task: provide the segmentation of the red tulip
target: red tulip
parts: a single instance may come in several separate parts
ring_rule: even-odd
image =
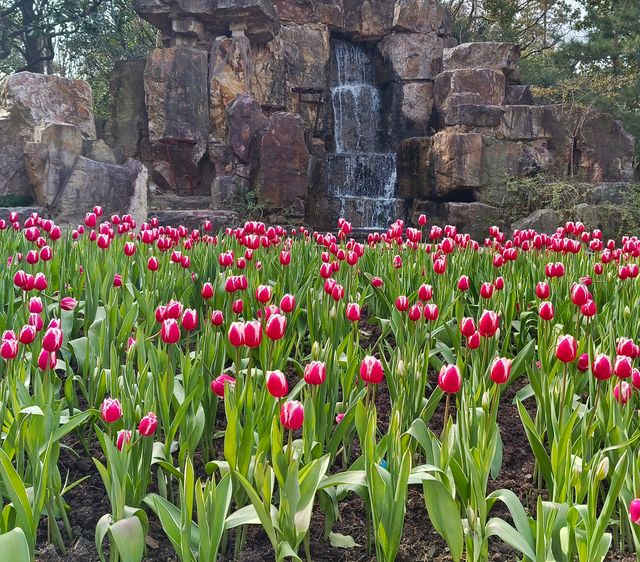
[[[55,369],[57,362],[56,352],[48,352],[42,348],[38,357],[38,367],[41,371],[45,371],[48,369]]]
[[[556,349],[556,357],[561,361],[565,363],[573,362],[576,358],[577,354],[577,343],[574,337],[570,335],[563,335],[558,338]]]
[[[542,320],[548,321],[554,319],[554,309],[553,304],[549,301],[544,301],[540,303],[538,309],[539,315]]]
[[[250,348],[254,348],[259,346],[262,341],[262,324],[257,320],[252,320],[245,323],[244,326],[244,345]]]
[[[269,316],[266,322],[265,326],[265,330],[267,337],[273,341],[280,340],[284,336],[286,329],[286,317],[278,313],[274,313]]]
[[[616,347],[616,352],[618,355],[622,355],[634,358],[638,356],[638,351],[637,346],[631,338],[622,337],[618,339]]]
[[[151,256],[148,260],[147,265],[148,270],[153,271],[157,271],[159,267],[159,263],[157,258],[155,256]]]
[[[583,316],[587,317],[591,317],[595,316],[597,312],[597,308],[595,302],[590,298],[586,303],[581,306],[581,312]]]
[[[411,321],[419,321],[422,316],[422,305],[420,304],[414,304],[416,305],[412,305],[409,309],[408,316]]]
[[[34,278],[34,288],[39,291],[43,291],[47,289],[48,285],[48,281],[46,277],[43,272],[37,272]]]
[[[439,310],[438,305],[433,303],[425,304],[424,311],[424,316],[427,321],[434,321],[438,319],[439,314]]]
[[[465,317],[461,320],[460,329],[460,333],[466,337],[470,337],[476,332],[476,328],[474,319],[470,317]]]
[[[485,282],[481,285],[480,292],[480,296],[486,299],[490,299],[493,294],[494,286],[492,283]]]
[[[419,289],[418,291],[418,295],[419,299],[425,302],[431,300],[433,295],[433,290],[431,286],[430,285],[422,284]]]
[[[323,384],[326,379],[326,367],[325,363],[318,361],[312,361],[305,366],[304,373],[304,379],[307,384],[312,385],[318,385]]]
[[[281,310],[285,313],[291,313],[295,308],[296,304],[296,300],[294,295],[290,294],[285,294],[282,298],[280,302],[280,306]]]
[[[571,299],[574,304],[578,306],[584,305],[589,299],[589,292],[587,288],[583,285],[578,283],[574,283],[571,288]]]
[[[356,303],[348,303],[346,307],[346,316],[349,321],[354,322],[358,322],[361,317],[361,313],[360,306]]]
[[[470,281],[468,276],[466,275],[461,275],[458,281],[457,286],[459,290],[464,292],[468,290],[470,286]]]
[[[241,322],[232,322],[229,329],[228,336],[229,342],[235,347],[239,347],[244,345],[245,339],[245,324]]]
[[[117,288],[122,286],[122,279],[120,274],[116,273],[117,274],[114,274],[113,286]]]
[[[184,307],[181,302],[172,300],[166,305],[165,312],[165,318],[178,319],[181,317],[184,309]]]
[[[548,299],[550,294],[550,288],[548,283],[542,281],[537,283],[536,290],[536,294],[538,298],[543,299]]]
[[[257,287],[255,295],[259,303],[266,304],[271,300],[272,296],[272,290],[270,286],[265,285],[261,285]]]
[[[181,319],[182,327],[187,331],[192,331],[196,329],[198,324],[198,315],[196,310],[192,309],[185,309]]]
[[[589,366],[589,357],[587,353],[582,353],[578,359],[577,365],[577,369],[581,372],[585,372],[588,370]]]
[[[32,313],[38,313],[42,312],[43,308],[42,301],[40,297],[32,297],[29,302],[29,312]]]
[[[421,226],[425,226],[427,222],[427,218],[425,214],[421,214],[418,219],[418,224]]]
[[[205,282],[202,287],[201,292],[201,294],[202,298],[207,300],[212,298],[214,296],[214,292],[212,284],[209,282]]]
[[[177,322],[174,318],[167,318],[163,320],[160,334],[163,342],[169,344],[173,344],[177,343],[180,339],[181,335],[179,326]]]
[[[276,398],[282,398],[288,394],[288,383],[284,374],[280,370],[266,371],[266,388],[271,395]]]
[[[224,317],[222,311],[218,310],[214,310],[211,314],[211,321],[212,325],[217,326],[218,326],[222,325],[224,321]]]
[[[460,389],[462,385],[462,377],[459,368],[455,365],[443,365],[438,376],[438,384],[442,391],[446,393],[453,394],[457,393]]]
[[[632,372],[632,383],[635,389],[640,389],[640,370],[636,368],[634,368]]]
[[[126,256],[130,257],[134,255],[136,250],[136,245],[132,242],[125,242],[123,250]]]
[[[366,356],[361,363],[360,370],[360,376],[363,381],[368,384],[379,384],[384,379],[384,371],[381,362],[373,356]]]
[[[28,345],[34,342],[36,337],[37,331],[35,326],[27,324],[22,327],[20,331],[18,339],[23,344]]]
[[[232,310],[234,313],[239,315],[243,312],[244,304],[243,300],[239,299],[236,299],[232,304]]]
[[[379,287],[383,286],[384,283],[382,279],[378,277],[374,277],[371,281],[371,285],[375,288],[379,288]]]
[[[504,281],[503,277],[497,277],[494,283],[495,288],[500,291],[504,289]]]
[[[594,359],[592,368],[592,372],[595,378],[599,380],[607,380],[611,377],[613,373],[613,369],[610,358],[604,354],[599,354]]]
[[[13,359],[17,356],[18,352],[18,339],[6,339],[1,342],[0,347],[0,356],[5,360],[9,360]]]
[[[154,434],[158,425],[158,421],[156,416],[153,412],[149,412],[146,416],[143,417],[139,423],[138,428],[138,432],[143,436],[150,436]]]
[[[497,357],[493,362],[490,369],[490,379],[497,384],[503,384],[507,382],[509,378],[512,364],[512,360],[505,358]]]
[[[617,356],[615,361],[614,370],[615,374],[620,378],[627,378],[631,376],[633,370],[632,359],[626,356]]]
[[[54,352],[58,350],[62,346],[63,338],[63,334],[62,330],[56,327],[49,327],[46,331],[43,337],[42,342],[42,348],[48,352]]]
[[[478,331],[475,331],[472,335],[467,338],[467,342],[468,348],[472,350],[476,349],[480,346],[481,338],[480,340],[480,335]]]
[[[303,426],[304,418],[304,408],[301,402],[295,400],[291,401],[287,401],[282,405],[280,413],[280,420],[285,429],[292,430],[296,430]]]
[[[224,398],[225,391],[226,387],[233,388],[236,382],[234,378],[226,374],[222,374],[215,378],[212,382],[210,386],[212,391],[220,398]]]
[[[633,392],[632,386],[625,381],[619,381],[615,386],[613,391],[615,400],[622,405],[626,404],[631,397]]]
[[[132,431],[123,429],[118,431],[116,439],[116,446],[119,451],[123,451],[122,450],[125,444],[129,444],[131,440],[132,435]]]
[[[629,517],[632,523],[637,525],[640,524],[640,499],[633,499],[629,505]]]
[[[398,296],[395,302],[395,305],[398,311],[403,312],[405,312],[409,307],[409,302],[406,296],[402,295]]]
[[[90,228],[94,228],[95,227],[97,222],[96,215],[95,213],[86,213],[84,221],[85,225]]]
[[[103,400],[100,410],[102,419],[107,423],[114,423],[119,420],[122,416],[122,408],[119,400],[108,397]]]
[[[60,300],[60,308],[63,310],[67,311],[71,311],[75,309],[77,305],[77,302],[75,298],[71,297],[65,297]]]
[[[478,325],[478,331],[482,337],[493,337],[498,329],[499,325],[499,318],[497,314],[493,311],[489,310],[484,310],[481,315]]]

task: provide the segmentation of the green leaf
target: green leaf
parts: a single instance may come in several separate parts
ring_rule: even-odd
[[[423,481],[424,497],[429,517],[436,531],[444,538],[448,545],[452,556],[455,562],[459,562],[462,555],[464,543],[464,535],[460,512],[456,503],[444,486],[440,481],[433,479],[427,479]]]
[[[144,551],[144,532],[139,518],[134,516],[122,519],[112,524],[109,528],[109,532],[113,539],[121,558],[122,562],[141,562]]]
[[[531,546],[523,536],[513,527],[500,518],[491,518],[486,525],[487,536],[497,536],[508,545],[516,549],[531,560],[535,560],[535,553]]]
[[[28,543],[25,535],[22,529],[18,527],[10,531],[1,535],[0,536],[0,552],[2,555],[3,560],[9,560],[12,562],[31,562],[31,557]]]
[[[339,533],[329,532],[329,540],[332,547],[347,549],[362,546],[355,542],[355,541],[351,535],[344,535]]]

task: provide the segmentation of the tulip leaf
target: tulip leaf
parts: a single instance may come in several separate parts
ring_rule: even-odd
[[[535,553],[532,547],[522,535],[513,527],[500,518],[492,518],[487,522],[486,527],[487,536],[497,536],[508,545],[514,548],[531,560],[535,560],[536,558]]]
[[[440,481],[433,479],[427,479],[423,481],[424,497],[429,517],[436,531],[444,538],[448,545],[452,556],[455,562],[459,562],[462,555],[464,543],[464,533],[459,509],[454,499]]]
[[[362,546],[355,542],[355,541],[351,535],[344,535],[339,533],[329,532],[329,539],[331,546],[337,548],[348,549],[357,547]]]
[[[1,535],[0,536],[0,550],[5,560],[10,560],[13,562],[30,562],[31,560],[29,545],[26,537],[23,531],[19,526],[10,531]]]
[[[122,519],[114,523],[109,527],[109,531],[118,550],[122,562],[141,562],[144,552],[144,534],[141,522],[138,517],[133,516]]]

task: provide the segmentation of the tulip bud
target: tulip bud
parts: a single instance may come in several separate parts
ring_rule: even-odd
[[[548,299],[550,294],[550,288],[548,284],[548,283],[542,281],[537,283],[536,290],[536,294],[538,298],[543,299]]]
[[[181,320],[183,328],[187,331],[192,331],[196,329],[198,324],[198,315],[196,310],[192,309],[185,309]]]
[[[217,326],[218,326],[222,325],[224,321],[224,317],[222,311],[218,310],[214,310],[211,314],[211,321],[212,325]]]
[[[119,400],[108,397],[103,400],[100,410],[102,419],[107,423],[114,423],[119,420],[122,416],[122,408]]]
[[[437,321],[439,314],[439,309],[437,304],[433,303],[425,304],[424,311],[424,316],[427,321]]]
[[[143,436],[150,436],[154,434],[156,430],[158,423],[157,417],[153,412],[149,412],[147,415],[142,418],[138,426],[138,432]]]
[[[123,429],[118,431],[116,439],[116,446],[119,451],[122,451],[125,444],[129,444],[131,440],[132,435],[132,431]]]
[[[609,470],[610,465],[608,457],[605,457],[600,460],[595,473],[595,479],[598,481],[602,481],[607,477]]]
[[[395,302],[395,305],[398,311],[403,312],[407,311],[409,307],[409,302],[406,296],[402,295],[398,296]]]
[[[290,294],[285,294],[282,298],[280,302],[280,308],[284,313],[288,313],[292,312],[295,308],[296,304],[296,300],[294,295]]]
[[[71,311],[75,309],[77,305],[77,300],[72,297],[65,297],[60,300],[60,308],[63,310],[67,311]]]
[[[633,499],[629,505],[629,517],[632,523],[637,525],[640,524],[640,499]]]
[[[420,300],[425,302],[431,300],[431,299],[433,295],[433,290],[431,286],[431,285],[422,284],[419,289],[418,292],[418,296]]]
[[[286,330],[286,317],[279,313],[275,313],[270,315],[266,321],[265,330],[267,337],[273,341],[281,339],[284,335]]]
[[[169,344],[174,344],[178,342],[181,336],[180,332],[180,328],[176,320],[172,318],[166,318],[162,324],[161,331],[160,335],[163,342]]]
[[[615,374],[620,378],[627,378],[631,376],[633,370],[632,361],[630,357],[624,356],[617,356],[615,361],[614,370]]]
[[[438,384],[442,391],[446,393],[453,394],[457,393],[460,389],[462,385],[462,379],[460,371],[456,365],[443,365],[438,376]]]
[[[509,378],[512,364],[511,360],[506,358],[502,358],[498,357],[493,362],[490,369],[490,376],[493,382],[497,384],[503,384],[507,382]]]
[[[270,286],[265,285],[261,285],[257,287],[255,295],[259,303],[266,304],[271,300],[272,296],[272,290]]]
[[[212,284],[209,282],[205,282],[202,287],[201,292],[201,294],[202,298],[207,300],[212,298],[214,296],[214,292]]]
[[[498,316],[494,311],[488,310],[484,310],[481,315],[478,326],[478,331],[482,337],[493,337],[497,331],[499,324],[499,320]]]
[[[210,386],[212,391],[220,398],[224,398],[225,390],[226,387],[233,388],[235,385],[235,379],[229,375],[223,374],[213,380]]]
[[[304,379],[307,384],[312,385],[318,385],[323,384],[326,379],[326,367],[325,363],[318,361],[312,361],[305,366],[304,373]]]
[[[561,362],[568,363],[572,362],[576,359],[577,353],[577,341],[570,335],[563,335],[558,338],[556,349],[556,356]]]
[[[553,304],[549,301],[544,301],[539,304],[538,311],[539,315],[542,320],[548,321],[554,319],[554,309]]]
[[[159,267],[159,263],[157,258],[155,256],[151,256],[148,260],[147,265],[147,267],[149,271],[157,271]]]
[[[296,430],[303,426],[304,418],[304,408],[301,402],[295,400],[291,401],[287,401],[282,405],[280,413],[280,420],[282,425],[289,430]]]
[[[472,350],[477,349],[480,345],[481,340],[479,332],[475,331],[472,335],[467,338],[467,344],[468,348]]]
[[[63,334],[62,330],[56,327],[49,327],[46,331],[43,337],[42,342],[42,348],[48,352],[54,352],[58,350],[62,345],[63,338]]]
[[[259,320],[255,320],[244,323],[244,345],[250,348],[255,348],[261,345],[262,339],[262,326]]]
[[[0,345],[0,356],[5,360],[9,360],[13,359],[17,356],[18,352],[18,340],[14,339],[7,339],[2,341]]]
[[[384,371],[381,362],[376,358],[372,356],[366,356],[361,363],[360,370],[360,378],[367,384],[379,384],[384,379]]]
[[[271,395],[276,398],[282,398],[288,394],[288,383],[284,374],[280,370],[266,371],[266,388]]]
[[[37,332],[35,326],[27,324],[22,327],[20,331],[18,339],[19,339],[20,343],[27,345],[31,344],[35,340]]]
[[[598,354],[593,361],[592,372],[595,378],[599,380],[607,380],[611,377],[613,373],[613,369],[610,358],[606,355],[602,354]]]
[[[587,353],[583,353],[578,359],[577,368],[580,372],[585,372],[588,370],[589,366],[589,357]]]
[[[468,290],[470,286],[470,281],[468,276],[464,275],[462,275],[459,279],[457,284],[458,290],[463,291],[463,292]]]

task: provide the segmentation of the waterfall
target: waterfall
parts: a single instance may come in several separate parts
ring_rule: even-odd
[[[380,89],[375,84],[372,60],[361,45],[335,40],[333,44],[335,76],[331,90],[331,99],[334,116],[335,153],[327,155],[328,194],[340,200],[343,215],[348,210],[358,212],[361,217],[345,217],[365,228],[385,228],[394,217],[396,170],[396,154],[390,151],[385,143]]]

